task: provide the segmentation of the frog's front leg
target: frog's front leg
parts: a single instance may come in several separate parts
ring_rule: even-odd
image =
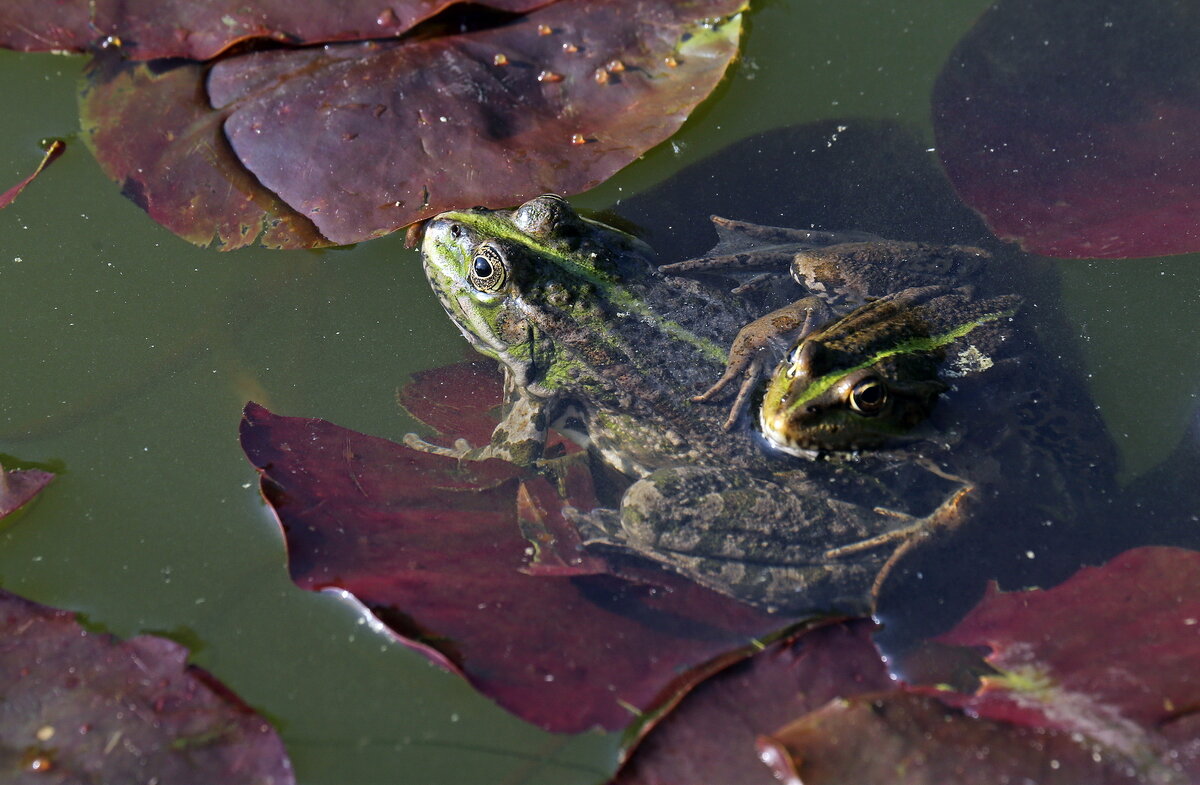
[[[711,589],[755,605],[794,612],[829,611],[860,613],[869,610],[871,592],[877,573],[906,538],[916,533],[910,521],[834,498],[802,481],[783,482],[737,470],[688,466],[659,470],[633,484],[625,493],[619,510],[596,510],[589,513],[569,512],[587,546],[635,554],[655,561]],[[873,547],[830,550],[866,541]],[[883,536],[895,529],[909,529],[895,538]]]
[[[463,460],[477,461],[498,458],[523,467],[533,466],[539,461],[544,450],[547,434],[547,410],[549,402],[513,385],[506,384],[508,395],[508,408],[503,420],[494,428],[489,445],[474,448],[464,439],[457,439],[453,447],[445,447],[427,442],[415,433],[406,434],[403,443],[413,449]]]
[[[731,430],[745,407],[756,384],[769,364],[773,366],[775,359],[830,317],[829,307],[819,298],[814,296],[801,299],[759,318],[742,328],[732,343],[725,371],[713,386],[691,400],[698,402],[708,402],[722,394],[738,377],[742,377],[741,385],[724,425],[725,430]]]

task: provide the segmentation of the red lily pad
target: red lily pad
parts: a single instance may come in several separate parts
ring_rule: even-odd
[[[1125,552],[1102,567],[1082,569],[1066,582],[1050,590],[1004,593],[992,586],[984,600],[950,632],[939,639],[942,643],[991,649],[986,661],[1000,673],[983,679],[983,688],[969,697],[948,699],[973,714],[1028,725],[1076,731],[1117,750],[1142,744],[1153,748],[1161,745],[1146,735],[1162,731],[1169,740],[1177,735],[1176,722],[1187,716],[1190,720],[1178,727],[1194,731],[1200,699],[1200,552],[1166,547],[1147,547]]]
[[[54,479],[55,475],[49,472],[36,469],[18,470],[6,470],[0,465],[0,518],[3,518],[26,504]]]
[[[740,604],[652,566],[605,573],[565,537],[562,505],[594,506],[589,473],[581,459],[568,464],[565,500],[546,479],[501,461],[464,462],[425,453],[315,419],[280,417],[249,403],[241,428],[243,450],[262,474],[262,491],[279,518],[287,540],[291,578],[304,589],[346,589],[391,627],[400,640],[461,674],[511,712],[550,730],[573,732],[596,726],[615,730],[656,706],[692,678],[686,672],[787,624],[787,620]],[[445,391],[452,388],[455,401],[475,402],[484,413],[499,399],[499,379],[469,364],[423,374],[404,402],[417,415],[449,424],[460,403],[445,404]],[[464,422],[465,432],[487,436],[492,428],[476,414]]]
[[[295,780],[282,743],[272,727],[206,672],[186,665],[187,649],[169,640],[143,635],[125,641],[81,627],[72,613],[39,605],[0,590],[0,692],[4,697],[0,723],[0,780],[13,783],[150,782],[204,785],[287,785]]]
[[[159,65],[127,63],[112,55],[98,58],[88,67],[89,80],[81,99],[81,120],[84,138],[107,175],[121,183],[122,192],[166,228],[194,244],[231,250],[257,242],[269,248],[305,248],[329,245],[312,224],[263,187],[233,156],[220,130],[224,114],[210,110],[200,86],[206,69],[201,64],[176,61]]]
[[[1035,782],[1041,785],[1108,785],[1179,781],[1147,779],[1126,760],[1094,759],[1091,747],[1062,731],[1020,727],[968,716],[928,696],[902,692],[834,701],[759,743],[762,755],[780,781],[810,785],[839,785],[850,782],[860,785],[992,785],[999,782]]]
[[[963,199],[981,213],[998,236],[1019,241],[1027,251],[1058,257],[1135,257],[1200,251],[1200,91],[1200,58],[1195,43],[1200,34],[1200,17],[1192,4],[1158,0],[1000,0],[989,9],[957,47],[937,80],[932,102],[938,150],[949,178]]]
[[[60,156],[65,150],[65,143],[58,139],[49,141],[45,148],[45,152],[41,161],[32,173],[0,195],[0,209],[9,206],[16,198],[46,167]]]
[[[1200,552],[1149,546],[1127,552],[1100,568],[1087,568],[1053,589],[1003,593],[993,589],[955,629],[940,637],[925,670],[936,687],[891,683],[864,622],[816,628],[774,645],[696,687],[643,738],[613,782],[629,785],[683,781],[825,783],[979,783],[1012,782],[1067,783],[1200,782],[1200,674]],[[992,669],[980,677],[978,650],[991,651],[986,660]],[[772,769],[754,768],[759,759]]]
[[[285,44],[351,40],[397,36],[449,6],[453,0],[307,0],[259,0],[251,5],[239,0],[222,0],[205,2],[146,0],[7,0],[0,8],[0,46],[25,51],[82,51],[101,46],[119,46],[127,57],[138,60],[177,57],[206,60],[240,41],[259,39]],[[511,13],[527,11],[551,0],[476,0],[479,4]]]
[[[647,785],[663,783],[734,783],[770,785],[777,781],[761,761],[755,746],[757,738],[800,716],[817,709],[836,698],[887,689],[891,684],[887,670],[871,639],[872,624],[865,620],[820,625],[775,643],[751,657],[736,662],[690,690],[662,720],[648,728],[612,782],[616,785]]]
[[[231,249],[252,243],[289,248],[352,243],[379,236],[463,203],[506,207],[543,192],[576,193],[599,183],[672,134],[719,81],[737,49],[741,18],[713,21],[739,11],[745,0],[560,0],[502,25],[442,35],[255,52],[223,59],[210,67],[176,61],[137,64],[106,56],[90,72],[81,105],[87,139],[104,170],[155,219],[189,241]]]

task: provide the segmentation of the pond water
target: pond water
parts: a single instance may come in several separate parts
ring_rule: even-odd
[[[616,735],[551,736],[513,718],[461,681],[372,632],[343,603],[294,588],[287,575],[282,537],[257,492],[257,476],[238,447],[237,430],[243,404],[252,399],[281,414],[320,417],[351,429],[399,440],[414,424],[395,404],[395,390],[415,371],[460,360],[468,349],[427,286],[417,255],[397,235],[350,248],[316,252],[245,250],[224,254],[192,247],[153,223],[104,176],[75,134],[78,127],[76,94],[83,58],[0,52],[0,176],[4,188],[33,168],[41,137],[66,137],[69,151],[0,216],[0,456],[57,465],[62,475],[26,514],[0,532],[0,586],[40,602],[83,612],[91,624],[123,636],[154,631],[189,645],[194,662],[208,669],[276,723],[302,783],[591,783],[613,770]],[[759,132],[805,123],[898,129],[919,151],[933,146],[928,97],[944,58],[988,3],[850,1],[834,4],[762,3],[749,14],[741,62],[676,137],[574,203],[591,211],[618,207],[717,150]],[[1082,352],[1095,399],[1123,455],[1122,479],[1131,481],[1171,453],[1196,409],[1200,375],[1194,340],[1200,303],[1200,258],[1174,257],[1131,261],[1072,261],[1059,264],[1072,345]],[[679,212],[730,211],[728,195],[715,180],[711,195],[695,189],[679,197]],[[802,180],[816,170],[798,153],[794,167],[777,160],[769,178]]]

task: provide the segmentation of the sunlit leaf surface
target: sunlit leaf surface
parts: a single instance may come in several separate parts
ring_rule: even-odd
[[[242,447],[262,475],[263,492],[285,528],[292,577],[302,588],[345,588],[378,615],[405,641],[468,677],[478,688],[521,717],[555,731],[579,731],[595,726],[620,729],[693,678],[686,671],[786,625],[787,620],[747,607],[650,566],[606,573],[601,562],[578,553],[561,513],[563,504],[595,505],[586,465],[578,461],[566,475],[566,500],[546,480],[499,461],[462,463],[340,428],[322,420],[279,417],[251,403],[242,424]],[[499,379],[484,363],[472,363],[424,373],[405,394],[405,405],[427,421],[447,424],[477,444],[489,436],[493,424],[480,414],[499,401]],[[474,413],[459,417],[463,401],[472,403]],[[452,389],[455,403],[442,400]]]
[[[450,0],[261,0],[252,3],[236,0],[60,0],[6,0],[0,7],[0,46],[27,51],[81,51],[100,46],[121,47],[133,60],[178,57],[202,60],[213,57],[234,43],[252,38],[287,44],[294,44],[395,36],[450,5]],[[473,0],[479,4],[507,12],[527,11],[550,0]]]
[[[1059,257],[1139,257],[1200,251],[1200,93],[1200,5],[1161,0],[1001,0],[993,5],[959,44],[940,75],[932,98],[938,153],[958,193],[984,216],[997,235],[1018,241],[1030,252]]]
[[[6,470],[0,465],[0,519],[26,504],[54,479],[54,474],[36,469],[18,470]]]
[[[543,192],[574,193],[593,187],[672,134],[719,81],[737,50],[741,18],[721,19],[740,10],[743,0],[562,0],[511,20],[404,39],[383,39],[299,49],[274,49],[227,57],[207,66],[180,60],[132,63],[106,51],[90,71],[81,106],[89,143],[107,173],[156,220],[192,242],[229,249],[256,242],[271,247],[293,248],[367,240],[450,208],[467,205],[508,206]]]
[[[25,784],[161,782],[176,785],[290,785],[294,780],[283,746],[272,727],[208,674],[186,665],[187,650],[170,640],[144,635],[125,641],[81,627],[72,613],[38,605],[0,590],[0,693],[4,696],[0,718],[0,781]]]

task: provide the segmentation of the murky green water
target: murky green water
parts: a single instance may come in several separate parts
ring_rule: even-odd
[[[611,736],[556,737],[526,726],[418,656],[372,634],[340,603],[293,588],[286,575],[282,537],[257,497],[256,478],[236,443],[241,406],[250,398],[281,414],[319,416],[355,430],[397,439],[411,427],[392,397],[411,371],[460,359],[466,347],[427,288],[416,256],[396,237],[329,252],[207,251],[187,245],[153,223],[106,179],[81,143],[70,139],[67,154],[0,216],[0,453],[65,465],[65,472],[24,516],[0,532],[0,585],[38,601],[84,612],[92,622],[120,635],[164,632],[190,645],[194,659],[278,723],[302,783],[589,783],[611,770],[616,742]],[[595,210],[637,193],[705,155],[759,130],[843,116],[898,121],[929,140],[929,89],[946,54],[987,2],[839,3],[765,2],[751,14],[743,58],[730,79],[676,137],[576,203]],[[1068,305],[1091,370],[1095,396],[1124,453],[1127,477],[1151,466],[1174,447],[1200,387],[1195,341],[1200,284],[1198,259],[1063,264]],[[0,187],[16,181],[35,166],[42,136],[71,137],[78,127],[75,95],[82,58],[0,53]]]

